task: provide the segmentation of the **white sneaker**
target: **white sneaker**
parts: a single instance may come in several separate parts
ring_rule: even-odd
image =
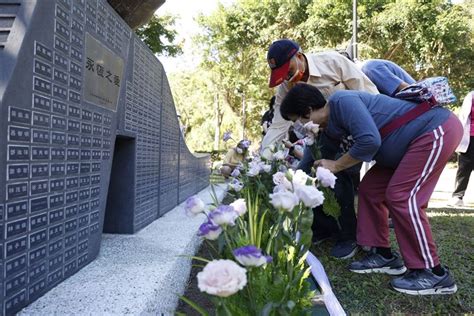
[[[463,207],[464,205],[463,201],[462,199],[457,197],[453,197],[448,203],[449,206],[459,207]]]

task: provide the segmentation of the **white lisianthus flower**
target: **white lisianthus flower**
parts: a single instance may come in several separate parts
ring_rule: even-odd
[[[201,292],[205,292],[209,294],[221,297],[227,297],[234,294],[245,287],[247,283],[246,269],[242,268],[238,264],[231,260],[224,260],[214,260],[208,263],[201,272],[197,273],[198,287]]]
[[[304,126],[305,131],[308,133],[314,135],[312,136],[317,136],[317,135],[319,132],[319,124],[316,124],[311,121],[308,121]]]
[[[243,198],[235,200],[232,204],[231,202],[230,206],[232,206],[239,216],[243,216],[247,211],[247,209],[245,199],[241,199]]]
[[[281,161],[285,159],[288,154],[288,151],[279,150],[278,152],[277,150],[277,152],[273,154],[273,160]]]
[[[240,147],[236,147],[235,149],[237,153],[242,154],[243,152],[243,151]]]
[[[205,208],[205,204],[200,198],[195,195],[186,199],[184,207],[185,209],[186,214],[193,217],[197,215],[198,214],[203,212]]]
[[[308,176],[304,171],[300,170],[296,170],[292,176],[292,179],[293,185],[306,185],[306,183],[309,177]]]
[[[247,176],[252,177],[256,176],[260,173],[260,169],[261,168],[253,166],[255,167],[251,167],[247,172]]]
[[[284,191],[275,193],[269,195],[271,200],[270,201],[270,202],[275,208],[279,210],[283,210],[289,212],[299,203],[299,198],[293,192],[287,191]]]
[[[304,138],[304,142],[306,146],[312,146],[314,143],[315,142],[314,137],[308,136]]]
[[[301,202],[307,207],[313,208],[323,204],[324,200],[324,196],[322,192],[318,190],[315,186],[298,185],[295,189],[295,193]]]
[[[239,215],[234,209],[232,206],[225,205],[221,205],[216,208],[209,214],[209,218],[216,224],[224,226],[234,226],[235,224],[235,220]]]
[[[271,170],[271,165],[267,164],[264,164],[263,167],[264,172],[269,173]]]
[[[329,187],[334,188],[337,177],[329,170],[325,168],[321,167],[318,167],[316,173],[316,177],[319,181],[320,184],[324,187]]]
[[[274,185],[273,192],[274,193],[283,192],[288,191],[288,189],[282,185],[276,185],[275,187]]]
[[[285,174],[282,172],[277,172],[272,176],[273,182],[275,185],[279,185],[283,183],[283,179],[285,179]]]
[[[281,172],[276,172],[278,173],[273,174],[272,179],[273,179],[273,183],[277,186],[283,187],[286,190],[292,190],[293,188],[291,182],[286,178],[285,173]]]

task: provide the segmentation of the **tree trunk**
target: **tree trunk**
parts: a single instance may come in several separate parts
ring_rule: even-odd
[[[214,97],[214,102],[215,122],[215,127],[214,146],[214,150],[218,151],[220,146],[220,129],[222,121],[222,116],[220,115],[219,98],[218,94],[216,93]]]

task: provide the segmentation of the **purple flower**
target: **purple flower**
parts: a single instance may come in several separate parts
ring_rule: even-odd
[[[251,245],[241,247],[234,250],[233,253],[234,256],[238,262],[245,266],[254,266],[256,267],[261,266],[272,261],[272,257],[263,255],[261,249],[257,248],[258,247]]]
[[[229,184],[229,188],[230,188],[237,192],[241,191],[244,186],[238,179],[234,178]]]
[[[249,140],[242,140],[238,143],[240,143],[240,147],[244,149],[246,149],[250,147],[251,143],[251,141]]]
[[[232,171],[231,176],[232,177],[238,177],[240,174],[240,172],[238,168],[236,168]]]
[[[227,225],[234,226],[235,224],[235,220],[239,215],[234,209],[232,206],[226,205],[220,205],[209,214],[209,218],[215,223],[219,225]]]
[[[212,221],[208,220],[208,221],[202,224],[199,228],[198,236],[203,237],[206,239],[211,240],[216,240],[222,232],[222,228],[219,226],[213,223]]]
[[[231,131],[226,131],[225,133],[224,131],[223,137],[223,141],[226,142],[231,139],[232,139],[232,135]]]

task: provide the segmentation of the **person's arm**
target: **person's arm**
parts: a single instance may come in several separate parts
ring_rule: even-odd
[[[361,160],[354,158],[348,153],[346,153],[338,159],[336,160],[332,160],[324,159],[318,160],[314,163],[315,167],[320,166],[330,170],[333,174],[351,167],[361,162]]]
[[[230,149],[227,153],[225,157],[223,162],[223,166],[228,166],[234,168],[238,165],[235,162],[235,151],[234,149]]]
[[[343,56],[341,54],[335,61],[340,71],[341,80],[344,84],[348,90],[352,90],[363,91],[373,94],[380,94],[377,88],[371,80],[360,70],[359,70],[355,64]]]
[[[409,84],[403,81],[402,81],[398,87],[395,92],[398,92],[405,88],[409,86]]]
[[[303,151],[298,149],[298,148],[294,146],[293,154],[296,158],[300,160],[303,159],[304,155],[304,152]]]

